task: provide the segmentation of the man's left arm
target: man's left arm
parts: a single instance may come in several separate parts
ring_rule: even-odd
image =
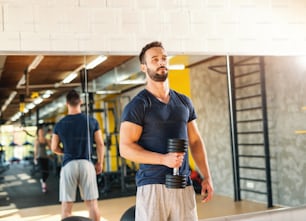
[[[105,149],[101,130],[99,129],[94,133],[94,137],[96,145],[96,151],[98,160],[95,166],[96,170],[97,175],[98,174],[102,173],[103,168],[104,154]]]
[[[203,195],[203,199],[202,202],[206,202],[212,199],[213,193],[214,192],[212,180],[208,163],[207,155],[206,150],[204,143],[204,142],[201,137],[195,120],[192,120],[192,121],[188,123],[188,134],[190,150],[193,158],[197,166],[204,178],[202,182],[202,188],[201,195]]]

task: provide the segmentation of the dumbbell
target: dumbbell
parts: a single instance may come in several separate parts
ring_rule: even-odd
[[[179,168],[173,168],[173,174],[168,174],[166,175],[165,184],[167,188],[185,188],[187,184],[187,179],[186,175],[180,175],[179,172]],[[182,139],[175,138],[173,139],[168,139],[168,152],[181,152],[179,153],[187,152],[188,148],[188,144],[186,140]]]

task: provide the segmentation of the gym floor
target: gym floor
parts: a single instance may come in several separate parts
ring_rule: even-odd
[[[40,189],[39,178],[28,175],[29,168],[27,165],[21,164],[12,164],[9,170],[1,174],[3,179],[0,183],[0,220],[12,220],[17,221],[21,220],[30,221],[36,221],[40,220],[49,221],[60,220],[60,205],[58,201],[58,183],[55,175],[50,174],[48,190],[47,194],[43,194]],[[198,215],[200,220],[208,218],[218,217],[267,210],[266,204],[257,203],[246,201],[234,202],[232,198],[228,197],[215,195],[212,201],[205,204],[201,204],[201,196],[197,194],[198,210]],[[99,206],[102,216],[101,221],[119,221],[121,216],[126,210],[135,204],[135,194],[131,194],[130,196],[113,198],[105,198],[99,200]],[[84,204],[79,201],[73,206],[73,215],[87,216],[87,212]]]
[[[266,205],[247,201],[235,202],[229,197],[220,196],[216,195],[213,200],[205,204],[200,203],[201,196],[197,195],[198,209],[198,213],[199,219],[203,219],[217,217],[239,214],[251,212],[263,211],[267,209]],[[40,220],[49,221],[60,220],[60,204],[56,205],[38,207],[22,209],[6,209],[0,210],[0,216],[1,220],[10,220],[18,221],[16,220],[35,221]],[[99,200],[99,207],[102,215],[101,221],[119,221],[121,216],[127,209],[135,204],[135,199],[134,195],[129,197],[125,197],[112,199]],[[73,211],[73,215],[82,216],[87,216],[87,212],[85,207],[83,203],[79,202],[74,205]]]

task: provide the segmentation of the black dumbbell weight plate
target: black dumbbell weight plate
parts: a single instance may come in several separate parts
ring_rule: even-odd
[[[184,152],[187,152],[188,149],[186,148],[170,147],[168,147],[168,152],[182,152],[180,153]]]
[[[185,181],[186,183],[187,177],[183,175],[177,175],[167,174],[166,176],[166,180],[172,181],[176,181],[183,182]]]
[[[180,184],[166,183],[166,187],[169,188],[185,188],[186,187],[186,183],[182,184],[183,183]]]

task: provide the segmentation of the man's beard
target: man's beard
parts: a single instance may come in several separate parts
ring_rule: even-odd
[[[150,70],[152,69],[147,68],[147,72],[150,78],[154,81],[158,82],[162,82],[166,81],[166,80],[168,76],[168,70],[167,68],[163,66],[164,67],[159,67],[156,71]],[[166,69],[160,74],[158,72],[159,68],[160,69],[162,68]]]

